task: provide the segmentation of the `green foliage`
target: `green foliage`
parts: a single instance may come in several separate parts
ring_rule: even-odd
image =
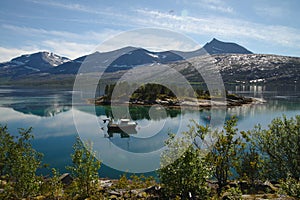
[[[292,178],[289,174],[287,178],[285,179],[287,180],[281,180],[280,183],[280,189],[278,193],[280,194],[284,194],[289,195],[293,197],[300,198],[300,179],[296,180],[298,179]]]
[[[172,133],[166,143],[166,148],[161,157],[161,168],[158,172],[163,188],[163,198],[174,198],[181,199],[194,198],[209,199],[211,192],[206,181],[214,176],[219,186],[218,195],[231,199],[241,199],[241,192],[239,188],[229,188],[227,184],[229,179],[234,177],[232,171],[237,172],[240,178],[246,180],[253,185],[255,181],[262,178],[261,173],[276,180],[283,178],[280,182],[279,194],[284,194],[300,199],[300,181],[299,177],[300,171],[300,116],[288,119],[284,115],[283,118],[275,118],[266,130],[258,126],[254,131],[239,132],[236,127],[237,121],[235,117],[226,122],[222,131],[212,131],[208,126],[204,126],[194,123],[188,132],[181,133],[183,137],[177,138]],[[35,175],[41,164],[42,155],[32,148],[31,142],[33,138],[31,134],[31,129],[20,129],[18,137],[9,134],[6,126],[0,126],[0,171],[1,175],[0,186],[3,190],[0,194],[0,199],[29,199],[41,194],[47,199],[100,199],[107,194],[99,187],[98,178],[98,171],[101,163],[95,157],[95,153],[90,143],[83,144],[78,138],[74,146],[74,152],[72,156],[73,165],[68,167],[74,179],[71,185],[64,188],[59,179],[60,175],[58,171],[52,170],[53,177],[45,180]],[[123,175],[112,189],[124,191],[125,198],[138,198],[138,193],[134,194],[130,191],[154,185],[155,181],[151,178],[133,175],[128,179]],[[207,136],[214,140],[214,145],[210,148],[205,147]],[[143,191],[143,197],[150,197]]]
[[[62,198],[63,194],[63,185],[59,178],[60,178],[60,174],[56,169],[52,168],[52,177],[47,180],[44,181],[41,187],[41,191],[43,195],[49,199],[57,200]]]
[[[275,118],[268,127],[268,129],[262,129],[259,125],[253,132],[253,138],[260,151],[266,156],[265,159],[266,160],[265,167],[265,173],[268,177],[266,178],[272,178],[276,180],[279,178],[285,178],[287,173],[290,173],[293,178],[300,179],[300,114],[294,118],[287,119],[285,115],[281,118]]]
[[[223,197],[222,199],[238,200],[241,200],[242,198],[242,192],[240,188],[238,187],[229,187],[229,188],[223,191],[221,196]]]
[[[161,182],[165,185],[167,194],[176,194],[182,197],[188,197],[189,193],[196,195],[208,195],[208,189],[205,181],[212,175],[217,180],[218,186],[218,195],[221,195],[222,190],[228,183],[229,178],[233,177],[232,172],[239,169],[248,176],[254,179],[256,176],[256,169],[258,161],[253,164],[251,168],[246,167],[248,160],[243,161],[244,168],[240,166],[243,154],[237,152],[244,152],[246,145],[246,141],[250,142],[245,132],[239,133],[236,127],[237,123],[237,119],[234,117],[225,123],[222,131],[213,131],[207,126],[203,126],[196,123],[192,126],[188,132],[184,133],[185,137],[175,140],[173,134],[167,142],[167,153],[162,155],[162,167],[159,171]],[[213,146],[209,148],[205,144],[208,136],[210,136],[214,142]],[[250,158],[255,158],[256,154],[252,150],[248,153],[253,157]],[[182,155],[180,158],[176,159],[178,155]]]
[[[15,137],[8,134],[7,127],[1,127],[0,129],[1,139],[0,143],[1,161],[1,173],[7,177],[8,182],[5,193],[7,198],[21,199],[24,198],[32,197],[38,194],[40,187],[40,178],[36,176],[37,169],[41,167],[42,154],[33,149],[31,145],[31,140],[34,138],[31,134],[31,128],[27,129],[19,129],[19,136]]]
[[[117,189],[124,189],[128,190],[137,189],[146,188],[155,184],[155,182],[154,178],[150,176],[151,177],[146,177],[143,175],[137,176],[139,175],[131,175],[129,179],[127,178],[125,174],[121,176],[119,180],[115,183],[113,187]]]
[[[14,137],[9,134],[7,128],[7,126],[0,126],[0,176],[2,176],[8,174],[9,166],[8,164],[9,154],[11,150],[11,148],[14,144]]]
[[[131,96],[131,101],[137,100],[138,101],[144,101],[153,102],[158,98],[162,100],[165,98],[175,98],[175,96],[171,90],[164,86],[157,84],[145,84],[138,88]]]
[[[191,131],[183,133],[186,136],[181,139],[175,139],[175,135],[170,135],[170,139],[166,142],[167,150],[162,154],[161,159],[161,168],[158,172],[160,180],[163,185],[164,191],[164,195],[169,196],[176,198],[176,196],[184,199],[193,197],[194,198],[198,196],[206,200],[209,196],[209,190],[208,185],[206,181],[211,175],[211,170],[205,161],[201,150],[190,144],[192,137],[196,135],[196,129],[192,126],[190,130]],[[204,128],[202,134],[206,134],[207,129]]]
[[[74,149],[74,154],[72,154],[72,160],[73,164],[72,166],[68,166],[67,169],[71,171],[72,174],[75,179],[73,183],[74,194],[78,193],[77,194],[81,197],[84,198],[92,196],[96,194],[97,193],[98,185],[99,178],[98,171],[100,168],[100,161],[95,158],[95,156],[96,156],[91,143],[86,143],[85,147],[84,145],[78,137],[77,140],[73,147]]]
[[[226,186],[230,176],[232,178],[232,171],[237,167],[239,158],[239,154],[236,153],[244,149],[245,145],[241,137],[238,136],[238,129],[236,128],[237,122],[237,118],[233,117],[225,123],[224,127],[224,131],[217,132],[216,136],[217,138],[212,150],[207,154],[207,162],[211,164],[214,169],[214,173],[213,173],[215,180],[216,178],[219,186],[218,190],[218,194],[220,194],[224,186]]]
[[[263,160],[262,160],[260,155],[257,151],[252,145],[250,148],[250,149],[241,152],[240,161],[239,159],[239,164],[236,169],[238,174],[241,179],[246,180],[253,186],[254,186],[256,180],[258,180],[261,176],[261,172],[263,165]]]
[[[137,176],[139,175],[131,175],[129,179],[126,176],[126,174],[123,174],[117,182],[115,182],[111,188],[112,190],[121,191],[122,191],[120,199],[140,199],[142,196],[142,199],[151,199],[151,194],[147,194],[146,192],[138,192],[143,190],[140,189],[144,189],[147,188],[156,184],[156,183],[153,177],[146,177],[143,175]]]
[[[130,189],[128,188],[129,186],[129,181],[126,176],[125,174],[121,176],[119,180],[118,180],[116,184],[114,184],[114,187],[120,189]]]
[[[236,167],[236,171],[239,175],[240,179],[248,181],[251,185],[253,190],[254,189],[255,181],[261,178],[262,176],[262,171],[264,163],[264,161],[260,154],[260,153],[251,137],[251,132],[249,131],[245,132],[243,131],[241,132],[240,132],[242,136],[245,140],[244,147],[239,153],[238,151],[239,157],[238,164]]]
[[[131,175],[130,178],[131,182],[131,186],[130,190],[131,189],[146,188],[155,184],[155,181],[153,177],[146,177],[143,175],[137,176],[139,175]]]
[[[200,99],[210,99],[210,95],[209,91],[205,91],[199,88],[198,87],[195,91],[195,96]]]
[[[176,100],[176,98],[191,97],[195,96],[196,97],[202,99],[210,99],[210,96],[209,91],[205,91],[201,88],[197,87],[192,90],[180,86],[176,84],[172,85],[172,90],[171,90],[165,86],[158,84],[153,83],[149,83],[147,84],[141,85],[140,87],[131,94],[130,99],[131,102],[136,101],[145,101],[149,103],[153,103],[154,101],[158,99],[163,100],[171,99]],[[123,82],[118,84],[118,93],[116,97],[120,99],[124,98],[128,98],[129,92],[128,93],[128,88],[133,88],[137,86],[134,84],[130,84],[126,82]],[[112,84],[110,85],[106,85],[105,88],[104,93],[104,97],[106,101],[110,101],[111,98],[115,88],[116,84]],[[176,92],[178,96],[175,95]]]
[[[182,156],[173,163],[159,170],[159,175],[161,182],[164,186],[165,195],[169,196],[178,195],[182,198],[187,198],[191,196],[195,197],[200,196],[203,198],[208,197],[209,191],[206,180],[210,175],[209,170],[204,161],[205,160],[200,158],[199,150],[190,147]]]

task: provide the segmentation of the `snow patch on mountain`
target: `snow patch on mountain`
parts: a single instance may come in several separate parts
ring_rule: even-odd
[[[70,59],[63,57],[61,57],[51,52],[43,52],[42,58],[51,65],[55,67],[64,63],[67,62],[71,61]]]
[[[28,69],[39,72],[41,70],[39,69],[27,66],[24,66],[24,68]]]
[[[155,54],[151,53],[147,53],[148,55],[154,58],[159,58],[159,56]]]

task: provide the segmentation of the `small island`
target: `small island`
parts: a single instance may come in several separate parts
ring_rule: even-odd
[[[234,94],[231,94],[226,91],[226,100],[222,99],[221,96],[211,96],[208,90],[204,90],[199,88],[194,89],[194,94],[188,94],[189,90],[186,92],[187,94],[177,97],[171,90],[164,86],[157,84],[151,84],[153,83],[143,85],[136,90],[129,97],[125,92],[121,94],[112,100],[112,95],[116,84],[106,85],[104,94],[101,96],[94,99],[88,99],[88,103],[99,105],[125,104],[147,106],[155,105],[159,105],[174,108],[179,108],[183,106],[190,107],[199,107],[203,108],[216,107],[224,107],[241,106],[246,104],[259,103],[263,103],[263,100],[249,97],[245,97]],[[181,90],[182,95],[184,93],[183,88],[177,87],[174,89]],[[125,86],[123,85],[124,90],[130,86],[126,82]]]

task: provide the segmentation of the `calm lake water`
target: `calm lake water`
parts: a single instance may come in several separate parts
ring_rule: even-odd
[[[300,93],[297,87],[290,87],[283,90],[279,90],[275,88],[271,89],[261,86],[238,86],[230,89],[234,92],[242,95],[265,99],[267,102],[263,104],[247,105],[239,107],[214,109],[197,111],[193,110],[186,110],[180,113],[180,110],[172,109],[165,110],[159,107],[149,107],[137,106],[129,109],[131,118],[138,123],[135,133],[128,135],[113,133],[113,137],[108,137],[106,125],[101,121],[111,115],[111,108],[104,106],[78,105],[72,108],[72,91],[57,90],[51,89],[39,89],[0,87],[0,123],[8,126],[10,133],[17,134],[18,128],[24,128],[33,127],[33,133],[35,137],[33,144],[36,149],[44,154],[44,163],[59,169],[61,173],[66,172],[65,166],[71,164],[70,154],[72,153],[72,147],[78,134],[82,138],[92,140],[104,163],[101,167],[100,173],[101,177],[117,178],[125,172],[143,172],[147,175],[153,175],[152,169],[159,167],[159,156],[166,140],[169,132],[177,133],[186,130],[189,123],[189,119],[193,119],[202,124],[209,124],[212,116],[217,117],[215,125],[221,127],[224,119],[228,119],[235,114],[239,118],[238,126],[239,130],[247,130],[252,129],[255,125],[260,124],[265,127],[270,123],[273,118],[282,116],[284,114],[289,117],[300,114]],[[75,114],[80,121],[80,125],[75,126],[73,117]],[[97,127],[92,124],[94,119],[97,119]],[[41,173],[48,173],[48,170],[42,170]],[[82,134],[81,126],[86,133]],[[123,109],[117,107],[115,109]],[[92,114],[95,112],[96,116]]]

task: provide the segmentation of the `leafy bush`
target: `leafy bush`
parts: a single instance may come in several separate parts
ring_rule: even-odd
[[[201,196],[203,199],[209,195],[209,189],[207,184],[206,179],[208,179],[210,175],[210,171],[204,160],[200,156],[197,149],[190,147],[182,156],[173,163],[167,166],[166,166],[159,170],[159,175],[162,185],[163,183],[164,192],[166,196],[171,196],[178,195],[182,198],[189,198],[199,196]]]
[[[40,178],[36,176],[37,169],[41,167],[42,154],[38,152],[32,148],[31,141],[33,137],[31,133],[32,128],[26,129],[19,129],[19,136],[12,136],[9,134],[6,126],[0,126],[0,152],[1,174],[6,178],[8,182],[5,188],[5,192],[4,193],[7,198],[17,199],[28,198],[35,196],[39,193],[40,187]]]
[[[285,115],[281,118],[275,118],[268,127],[268,129],[263,129],[259,126],[254,130],[253,134],[253,138],[255,143],[261,152],[264,154],[266,162],[265,163],[265,174],[270,178],[277,180],[280,178],[286,178],[286,174],[290,173],[293,178],[300,179],[300,114],[294,118],[288,119]]]
[[[229,179],[233,175],[232,173],[238,166],[240,158],[240,154],[236,153],[244,149],[245,145],[242,139],[238,134],[238,129],[236,128],[237,122],[237,118],[233,117],[225,123],[224,128],[223,126],[224,131],[217,131],[215,135],[216,135],[216,141],[211,151],[207,155],[207,162],[211,164],[214,169],[213,176],[217,180],[218,186],[218,194],[220,194],[224,186],[226,186]]]
[[[300,198],[300,179],[296,180],[298,179],[292,178],[289,174],[286,180],[281,180],[280,183],[280,189],[278,193],[283,194],[289,195],[293,197]]]
[[[251,132],[249,131],[245,132],[244,131],[240,132],[242,136],[245,140],[244,147],[239,153],[238,151],[239,157],[238,163],[236,167],[236,172],[238,173],[239,177],[241,180],[245,180],[251,184],[250,193],[251,191],[255,192],[254,190],[255,182],[262,178],[262,170],[264,165],[264,161],[261,155],[261,154],[257,148],[256,145],[251,138]]]
[[[202,197],[200,198],[205,199],[209,197],[209,193],[210,191],[206,180],[211,176],[211,169],[205,161],[204,157],[201,150],[190,144],[190,140],[194,137],[197,131],[193,126],[189,132],[184,132],[184,137],[180,139],[175,139],[175,136],[171,134],[170,139],[166,141],[167,149],[162,155],[161,160],[161,168],[158,172],[160,180],[163,185],[163,192],[165,196],[176,198],[176,196],[184,199],[189,198]],[[205,135],[209,129],[202,129],[202,134]],[[178,155],[181,155],[178,159]]]
[[[60,180],[60,174],[57,170],[53,168],[51,171],[52,171],[52,177],[44,181],[41,187],[41,191],[42,195],[46,197],[46,198],[53,199],[53,200],[60,199],[63,195],[64,191],[63,190],[63,184]]]
[[[222,196],[222,199],[239,200],[243,199],[242,198],[242,192],[240,188],[238,187],[229,187],[228,189],[224,190],[224,191],[221,196]]]
[[[73,164],[72,166],[68,166],[67,169],[71,171],[72,174],[75,179],[72,184],[73,190],[73,195],[78,195],[83,198],[90,197],[96,194],[97,193],[98,185],[99,178],[98,171],[100,168],[100,161],[95,158],[95,153],[93,150],[92,144],[86,143],[86,147],[84,145],[78,137],[77,140],[73,147],[74,149],[74,153],[72,156],[72,160]]]

